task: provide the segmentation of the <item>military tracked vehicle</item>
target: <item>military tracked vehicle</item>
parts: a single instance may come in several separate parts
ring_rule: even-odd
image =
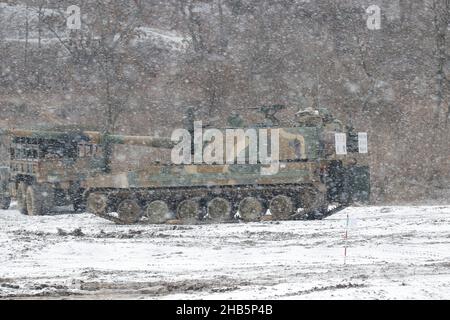
[[[243,163],[224,161],[220,163],[211,163],[167,164],[153,163],[140,170],[133,170],[116,174],[97,174],[86,179],[83,185],[88,211],[115,222],[128,224],[137,222],[162,223],[173,219],[184,222],[205,221],[221,222],[241,220],[245,221],[311,219],[321,219],[338,211],[355,202],[368,202],[370,193],[369,168],[367,164],[366,133],[359,134],[335,120],[327,110],[318,111],[308,110],[298,113],[296,121],[286,124],[276,119],[275,114],[282,106],[270,106],[260,109],[267,116],[264,123],[246,127],[238,115],[232,116],[230,122],[235,125],[218,130],[225,136],[229,129],[245,129],[254,128],[270,131],[279,128],[279,169],[271,175],[261,175],[262,169],[268,165],[260,162],[254,163]],[[241,146],[242,150],[235,150],[236,154],[242,152],[249,158],[249,137],[244,135],[245,142]]]

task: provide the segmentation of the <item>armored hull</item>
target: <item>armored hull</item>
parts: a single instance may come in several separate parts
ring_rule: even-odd
[[[269,174],[261,174],[268,165],[259,162],[250,164],[251,142],[247,141],[250,135],[240,137],[246,141],[235,140],[236,157],[232,162],[222,159],[221,163],[167,164],[152,164],[143,169],[106,175],[101,174],[90,177],[83,182],[84,196],[87,200],[88,211],[118,223],[162,223],[166,221],[193,222],[258,221],[262,220],[321,219],[354,202],[367,202],[369,198],[369,171],[365,161],[366,155],[356,152],[345,154],[337,154],[334,138],[335,131],[329,131],[324,126],[277,127],[279,134],[277,142],[279,149],[277,170]],[[237,157],[240,153],[244,154],[245,163],[239,163]],[[220,129],[224,134],[233,128]],[[241,128],[243,132],[249,132],[247,128]]]

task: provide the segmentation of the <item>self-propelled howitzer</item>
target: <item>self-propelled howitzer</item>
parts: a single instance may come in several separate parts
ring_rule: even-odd
[[[192,162],[179,164],[149,163],[142,169],[110,174],[96,174],[84,180],[83,187],[88,211],[117,223],[163,223],[169,220],[182,222],[207,221],[221,222],[226,221],[258,221],[262,219],[282,220],[305,219],[321,219],[355,202],[368,202],[370,193],[369,170],[367,163],[367,134],[356,133],[329,115],[318,112],[299,114],[297,119],[289,124],[273,121],[244,128],[231,127],[214,130],[214,140],[220,144],[233,141],[234,157],[243,152],[245,162],[225,158],[212,161],[194,161],[199,156],[191,155]],[[276,132],[278,137],[276,141],[279,151],[276,170],[269,174],[261,174],[269,165],[258,158],[256,162],[250,162],[252,150],[260,153],[264,134],[272,137]],[[211,131],[204,129],[202,133],[201,142],[207,142],[199,148],[205,153],[211,143]],[[234,139],[228,139],[229,133],[237,135]],[[273,140],[270,149],[274,150]],[[191,132],[195,137],[199,133]],[[228,149],[225,144],[222,149]]]

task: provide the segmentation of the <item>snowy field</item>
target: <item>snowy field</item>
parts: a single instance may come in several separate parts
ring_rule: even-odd
[[[354,299],[450,299],[450,206],[429,206],[425,207],[384,207],[350,208],[323,221],[266,223],[181,226],[159,225],[118,226],[91,215],[60,212],[52,216],[33,217],[23,216],[14,210],[0,212],[0,298],[38,298],[89,299],[93,298],[112,299],[118,298],[147,299]],[[344,238],[348,213],[350,218],[348,240]],[[344,262],[344,248],[347,244],[347,258]]]

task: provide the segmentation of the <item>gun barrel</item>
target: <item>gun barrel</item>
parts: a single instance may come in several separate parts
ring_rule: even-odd
[[[121,144],[159,148],[170,149],[175,146],[175,142],[172,142],[170,139],[161,137],[141,136],[109,135],[93,131],[67,132],[62,132],[38,130],[10,129],[0,129],[0,135],[6,135],[18,137],[23,137],[47,139],[64,139],[83,140],[98,144],[106,143],[117,144]]]
[[[91,142],[98,143],[98,144],[102,143],[121,144],[150,147],[159,148],[171,149],[175,146],[174,142],[167,138],[156,137],[146,136],[135,136],[113,135],[104,135],[98,132],[88,131],[90,132],[84,132],[86,136],[88,136]]]

